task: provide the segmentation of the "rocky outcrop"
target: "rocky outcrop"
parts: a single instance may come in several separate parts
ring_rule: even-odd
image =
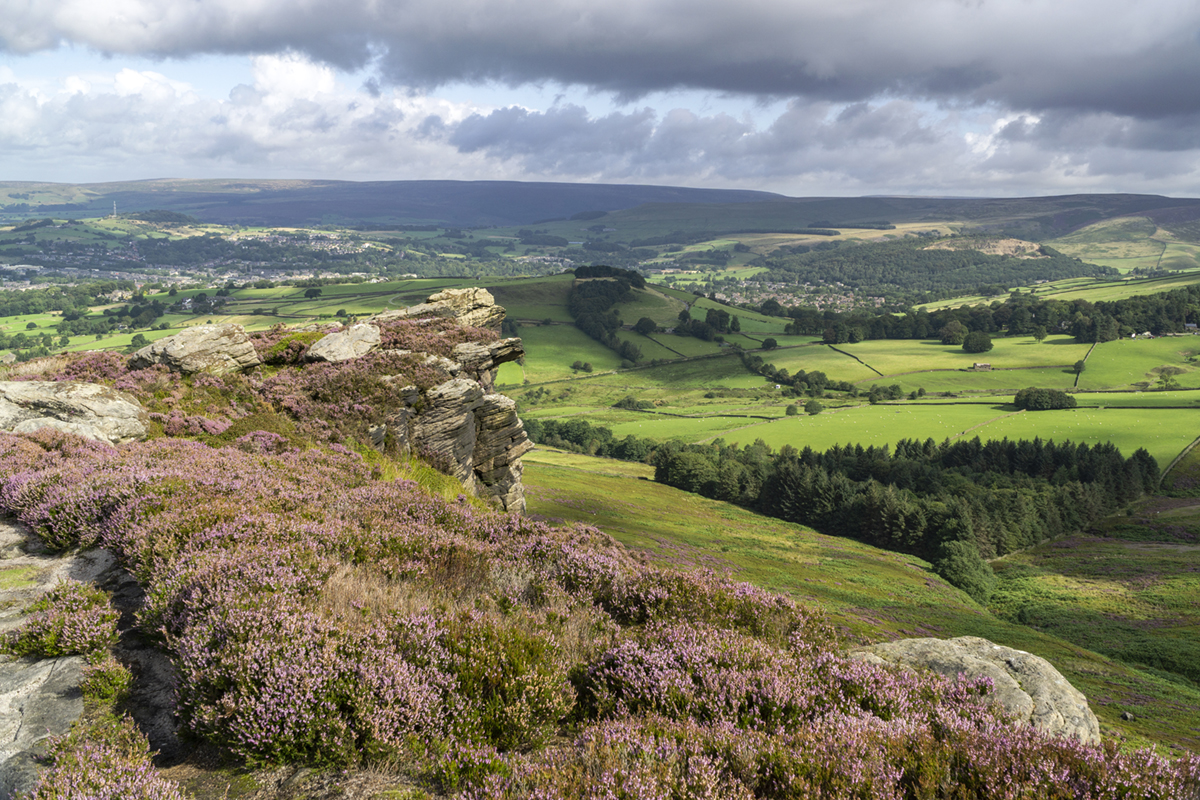
[[[102,385],[81,382],[14,381],[0,383],[0,429],[16,433],[25,433],[47,427],[70,432],[92,439],[116,444],[121,442],[144,439],[147,434],[148,416],[138,401],[130,395]]]
[[[402,309],[386,311],[372,317],[373,321],[383,321],[434,316],[452,318],[460,325],[493,329],[498,329],[505,316],[505,309],[495,304],[494,297],[484,288],[466,288],[464,289],[448,289],[428,297],[426,303]]]
[[[189,327],[180,333],[158,340],[135,352],[130,358],[130,367],[137,369],[163,363],[174,371],[186,374],[199,373],[224,374],[258,366],[262,362],[245,331],[239,324],[215,324]]]
[[[1028,724],[1048,734],[1073,737],[1089,744],[1100,743],[1099,724],[1084,695],[1076,689],[1045,659],[1026,652],[998,645],[980,637],[960,637],[946,640],[931,638],[907,639],[860,648],[850,653],[850,657],[878,664],[892,664],[912,669],[928,669],[949,677],[990,677],[995,685],[994,698],[1015,722]]]
[[[488,391],[493,390],[498,369],[500,365],[520,359],[525,353],[521,339],[516,337],[489,343],[466,343],[455,346],[452,359],[477,380]]]
[[[372,441],[379,450],[394,448],[403,455],[416,454],[458,478],[467,489],[507,510],[520,513],[525,509],[521,456],[533,447],[517,414],[514,400],[493,392],[498,366],[523,357],[524,351],[520,338],[510,338],[492,342],[473,342],[456,345],[450,358],[430,354],[424,362],[445,371],[452,378],[424,392],[409,386],[402,407],[393,410],[385,423],[370,431]],[[498,327],[506,313],[485,289],[448,290],[431,296],[428,303],[375,316],[374,321],[440,316],[456,319],[461,326]],[[322,338],[308,350],[308,359],[340,362],[362,355],[374,348],[379,330],[372,324],[363,324]]]
[[[423,393],[409,386],[404,405],[391,416],[385,425],[373,431],[373,439],[380,450],[390,444],[403,454],[419,455],[460,480],[466,488],[507,510],[519,513],[525,509],[521,457],[533,447],[517,414],[515,401],[505,396],[485,393],[479,382],[468,378],[453,378]]]
[[[381,342],[381,331],[377,326],[367,323],[360,323],[343,330],[330,333],[311,345],[305,354],[305,358],[310,361],[339,362],[361,357],[379,346]]]

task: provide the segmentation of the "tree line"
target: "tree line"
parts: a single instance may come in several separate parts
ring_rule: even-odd
[[[1085,528],[1157,486],[1160,468],[1145,448],[1126,458],[1110,443],[1094,445],[1034,440],[965,441],[901,440],[894,448],[856,445],[835,446],[823,452],[786,446],[775,452],[760,439],[748,446],[653,441],[632,435],[619,439],[607,428],[578,419],[538,420],[526,420],[526,429],[533,441],[580,452],[654,464],[656,481],[714,499],[735,503],[828,534],[852,538],[886,549],[909,553],[930,560],[939,575],[983,602],[992,590],[995,578],[986,560]]]
[[[1099,277],[1118,274],[1113,268],[1084,263],[1043,245],[1036,260],[987,254],[971,249],[929,249],[929,239],[911,238],[898,241],[870,244],[829,242],[806,252],[768,258],[764,263],[768,270],[750,279],[761,282],[824,285],[839,284],[862,293],[878,296],[896,296],[929,293],[945,298],[969,292],[984,284],[1019,285],[1028,283],[1033,271],[1038,279],[1057,280],[1078,277]]]
[[[1026,293],[1013,293],[1005,300],[986,305],[965,306],[928,311],[922,309],[897,312],[896,308],[860,309],[843,312],[800,306],[785,308],[773,299],[759,306],[760,313],[788,318],[785,334],[820,336],[829,344],[853,343],[867,339],[939,339],[948,344],[963,344],[967,336],[974,332],[1015,336],[1028,335],[1042,338],[1051,333],[1072,335],[1081,343],[1104,342],[1146,332],[1156,335],[1183,332],[1188,324],[1200,323],[1200,285],[1192,285],[1161,293],[1093,303],[1083,299],[1065,300],[1042,298]]]
[[[641,350],[632,342],[620,339],[615,333],[624,325],[614,305],[632,300],[632,288],[645,288],[645,279],[639,273],[605,265],[575,267],[574,272],[576,279],[569,293],[567,307],[576,325],[582,332],[616,352],[623,360],[632,364],[642,360]]]

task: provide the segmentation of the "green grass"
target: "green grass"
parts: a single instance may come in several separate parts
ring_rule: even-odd
[[[576,361],[590,362],[596,371],[612,370],[619,366],[621,360],[613,351],[588,337],[572,325],[558,324],[549,326],[522,326],[519,331],[526,351],[524,370],[524,378],[534,383],[565,378],[575,376],[570,366]]]
[[[1043,439],[1093,444],[1107,441],[1117,446],[1126,457],[1139,448],[1146,448],[1163,468],[1196,438],[1198,432],[1195,425],[1196,411],[1189,409],[1100,409],[1084,408],[1075,410],[1028,412],[998,420],[975,432],[983,439],[1031,439],[1037,436]]]
[[[1013,411],[1011,407],[987,404],[944,406],[913,404],[865,405],[825,411],[815,416],[801,415],[748,427],[726,436],[726,441],[748,444],[759,437],[776,449],[786,444],[799,448],[809,446],[818,451],[849,443],[866,445],[890,445],[903,438],[932,438],[937,441],[958,436],[966,432],[975,435],[977,426]]]
[[[1153,370],[1165,366],[1174,367],[1185,371],[1175,376],[1180,386],[1192,387],[1200,386],[1200,368],[1187,360],[1195,354],[1200,354],[1200,337],[1183,336],[1143,340],[1122,339],[1097,345],[1088,359],[1084,373],[1080,377],[1079,388],[1088,389],[1146,388],[1156,384],[1158,376]]]
[[[877,373],[848,355],[821,344],[814,344],[805,346],[769,351],[759,353],[764,359],[780,369],[786,369],[793,375],[802,370],[806,372],[820,371],[825,373],[830,380],[856,382],[878,377]]]
[[[867,390],[873,385],[900,385],[906,394],[922,387],[929,393],[950,393],[956,395],[966,392],[990,394],[1012,395],[1022,388],[1033,386],[1066,390],[1074,386],[1075,372],[1060,368],[1042,368],[986,371],[958,370],[919,372],[875,378],[858,384],[860,391]]]
[[[634,301],[627,303],[621,303],[616,307],[625,324],[633,324],[644,317],[648,317],[663,327],[671,327],[676,323],[679,313],[686,307],[683,301],[654,287],[649,287],[645,290],[633,289]]]
[[[568,294],[574,279],[572,274],[532,278],[502,282],[488,281],[489,288],[498,303],[506,308],[508,318],[540,321],[545,319],[570,323],[572,319],[566,308]]]
[[[1090,700],[1106,738],[1119,738],[1134,746],[1154,742],[1200,750],[1199,690],[1173,677],[1131,667],[1051,634],[997,617],[939,579],[922,560],[839,539],[635,477],[613,476],[607,460],[576,456],[569,460],[537,450],[526,456],[525,482],[530,512],[545,519],[591,523],[654,560],[676,566],[710,568],[793,596],[801,603],[822,608],[851,642],[884,640],[912,636],[977,636],[1046,657]],[[1136,715],[1133,722],[1120,719],[1127,709]]]
[[[892,375],[937,369],[966,369],[976,362],[985,362],[1002,369],[1070,365],[1086,356],[1089,345],[1076,343],[1072,336],[1051,336],[1039,344],[1031,337],[993,337],[993,349],[985,353],[969,354],[959,346],[945,345],[933,340],[874,340],[836,346],[856,356],[885,375]]]

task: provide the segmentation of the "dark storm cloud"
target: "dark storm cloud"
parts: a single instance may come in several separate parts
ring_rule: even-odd
[[[407,85],[433,86],[449,82],[559,83],[615,92],[630,99],[658,90],[688,88],[771,97],[803,97],[843,102],[905,96],[947,103],[989,103],[1035,111],[1062,108],[1148,118],[1200,111],[1200,4],[1175,0],[1145,0],[1136,4],[1109,0],[916,0],[900,3],[890,0],[748,0],[736,4],[721,0],[534,0],[506,4],[491,0],[128,0],[3,0],[0,4],[0,47],[19,53],[54,48],[65,42],[89,46],[104,52],[181,56],[200,53],[259,53],[293,51],[348,69],[373,63],[385,79]]]
[[[540,113],[514,107],[473,115],[454,126],[440,126],[438,130],[446,142],[464,153],[484,153],[494,159],[519,162],[524,170],[580,177],[596,175],[625,179],[662,179],[688,175],[740,180],[834,171],[843,176],[853,174],[855,181],[877,180],[912,171],[914,161],[934,156],[944,163],[957,143],[926,123],[910,102],[895,101],[878,106],[856,104],[837,111],[829,104],[794,103],[767,128],[761,129],[725,114],[702,116],[680,108],[659,116],[648,109],[594,119],[578,106],[567,106]]]

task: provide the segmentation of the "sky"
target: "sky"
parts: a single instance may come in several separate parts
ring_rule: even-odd
[[[1118,191],[1200,197],[1200,2],[1194,0],[557,0],[0,0],[0,180],[86,182],[163,178],[443,179],[630,183],[766,190],[794,196],[865,195],[1018,196]]]

